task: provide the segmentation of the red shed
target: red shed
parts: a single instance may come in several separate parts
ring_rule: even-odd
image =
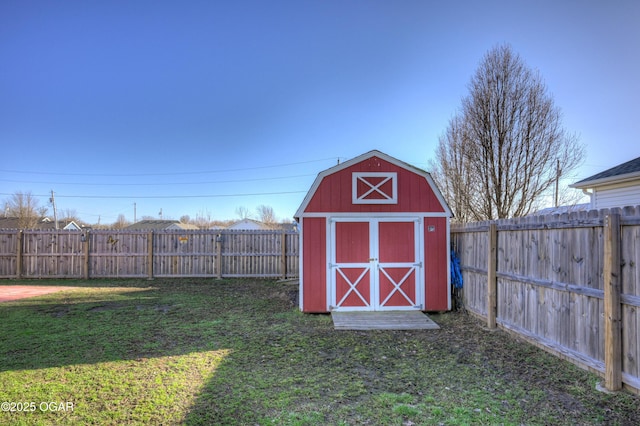
[[[304,312],[324,313],[334,310],[408,310],[439,311],[450,310],[449,237],[449,220],[451,212],[429,173],[377,151],[372,151],[319,173],[295,215],[301,227],[300,288],[300,309]]]

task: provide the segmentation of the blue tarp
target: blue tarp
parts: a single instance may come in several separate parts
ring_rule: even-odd
[[[454,289],[463,289],[463,279],[462,274],[460,268],[460,262],[454,250],[452,248],[451,253],[451,260],[450,258],[451,265],[450,270],[451,268],[451,282]]]

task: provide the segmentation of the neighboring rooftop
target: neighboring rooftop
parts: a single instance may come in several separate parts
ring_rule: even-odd
[[[560,206],[554,207],[550,207],[539,210],[529,215],[530,216],[535,216],[552,215],[559,214],[572,213],[582,211],[589,210],[590,206],[590,203],[580,203],[580,204]]]
[[[591,188],[595,186],[616,182],[622,182],[628,180],[640,178],[640,157],[634,159],[601,172],[570,185],[573,188]]]
[[[195,225],[180,222],[177,220],[142,220],[126,227],[125,229],[132,230],[161,230],[172,229],[195,230],[200,229]]]
[[[25,227],[19,225],[25,222],[16,217],[8,217],[0,217],[0,229],[18,229]],[[55,222],[47,217],[42,217],[35,220],[35,225],[27,227],[30,229],[55,229]],[[58,229],[63,230],[80,230],[84,228],[72,220],[58,220]]]
[[[271,225],[255,220],[247,218],[244,218],[230,225],[225,229],[260,230],[265,230],[274,229]]]
[[[297,230],[295,223],[271,223],[271,224],[252,219],[246,218],[233,223],[225,228],[220,229],[239,230],[278,230],[293,231]]]

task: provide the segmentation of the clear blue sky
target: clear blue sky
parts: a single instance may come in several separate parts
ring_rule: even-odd
[[[183,215],[209,215],[215,219],[231,219],[240,205],[252,210],[262,204],[273,207],[279,219],[291,218],[318,172],[374,148],[425,169],[442,134],[467,93],[467,85],[484,54],[498,44],[509,43],[531,68],[539,70],[562,114],[566,129],[579,135],[588,152],[584,165],[565,181],[569,184],[640,155],[640,1],[360,1],[356,0],[280,1],[1,1],[0,7],[0,201],[19,191],[30,191],[45,206],[53,189],[59,210],[72,209],[88,223],[113,223],[120,213],[133,220],[135,202],[138,218],[144,215],[177,219]]]

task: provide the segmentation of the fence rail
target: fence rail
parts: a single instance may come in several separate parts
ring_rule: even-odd
[[[0,229],[0,278],[74,278],[165,277],[266,277],[292,278],[298,276],[299,264],[299,234],[292,231],[267,230],[147,231],[115,231],[15,230]]]
[[[464,281],[464,303],[468,310],[486,320],[489,328],[500,326],[553,353],[601,375],[606,389],[617,390],[623,386],[635,392],[640,393],[640,255],[640,206],[628,208],[534,217],[452,226],[451,241],[460,260]]]

